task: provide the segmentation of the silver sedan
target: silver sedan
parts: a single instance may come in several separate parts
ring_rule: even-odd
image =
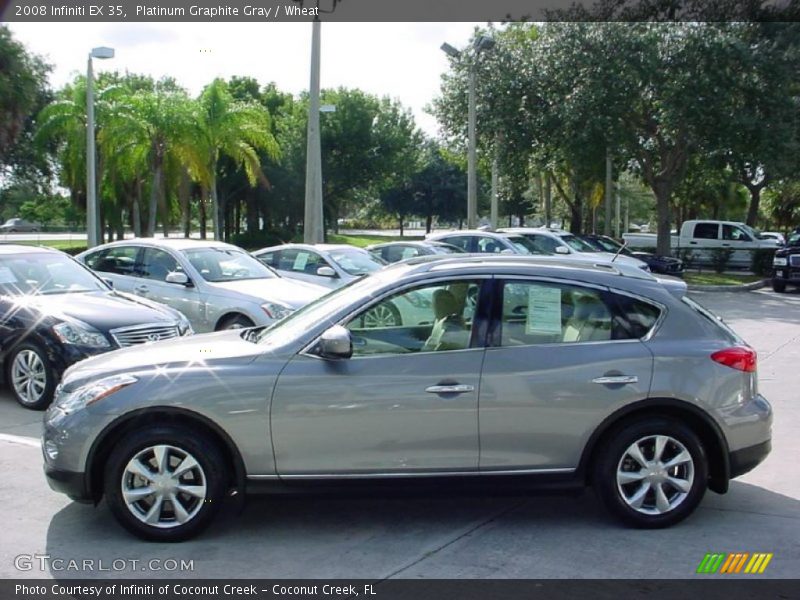
[[[173,307],[185,315],[197,333],[270,324],[285,317],[328,291],[324,287],[283,278],[238,247],[220,242],[182,239],[153,239],[147,238],[121,241],[103,245],[79,254],[76,258],[97,272],[118,290],[142,296]]]
[[[691,515],[708,489],[724,494],[730,479],[753,469],[770,451],[772,410],[758,391],[755,352],[721,321],[687,297],[683,281],[661,281],[635,267],[509,256],[454,257],[411,259],[337,290],[271,327],[208,334],[90,358],[69,369],[45,420],[43,439],[45,470],[51,487],[81,501],[106,500],[119,523],[145,540],[176,541],[193,536],[209,523],[229,491],[318,490],[380,481],[383,487],[433,484],[441,491],[457,481],[494,491],[499,486],[592,486],[612,514],[636,527],[666,527]],[[432,296],[428,324],[372,328],[361,319],[366,311],[414,292]]]

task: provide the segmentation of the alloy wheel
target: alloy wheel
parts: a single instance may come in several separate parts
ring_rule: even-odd
[[[667,435],[650,435],[637,440],[626,449],[617,465],[616,476],[617,489],[624,502],[631,508],[640,513],[648,515],[661,515],[673,511],[685,500],[692,488],[695,472],[694,461],[691,454],[679,440]]]
[[[129,511],[141,522],[152,527],[166,529],[180,526],[194,518],[204,505],[207,494],[207,480],[203,469],[198,461],[188,452],[172,445],[160,444],[147,447],[135,454],[128,462],[123,471],[121,483],[122,497]]]
[[[368,329],[398,326],[398,316],[390,307],[385,304],[379,304],[365,313],[363,326]]]
[[[12,385],[21,403],[28,405],[34,405],[42,398],[47,386],[47,373],[44,362],[36,351],[28,349],[22,349],[14,358],[11,370]]]

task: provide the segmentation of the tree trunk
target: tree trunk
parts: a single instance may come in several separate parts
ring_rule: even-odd
[[[181,226],[185,238],[190,238],[190,206],[191,184],[187,171],[184,169],[181,173],[179,184],[178,192],[181,215]]]
[[[429,211],[426,217],[426,234],[427,234],[431,233],[432,225],[432,220],[433,216]]]
[[[141,209],[142,183],[141,179],[137,179],[136,186],[136,190],[133,201],[133,205],[131,219],[135,237],[141,237],[142,233],[141,228]]]
[[[403,215],[400,215],[399,218],[399,225],[400,237],[403,237],[404,233],[403,223],[404,219],[403,220]]]
[[[672,253],[671,244],[671,225],[670,202],[672,187],[671,181],[656,181],[652,187],[656,198],[657,234],[657,241],[656,254],[669,257]]]
[[[218,199],[216,175],[217,174],[213,173],[210,188],[212,211],[214,234],[215,239],[222,240],[224,236],[223,227],[224,219],[223,208],[220,204]]]
[[[745,184],[751,196],[746,219],[746,224],[752,227],[755,227],[758,217],[760,202],[760,194],[767,180],[763,180],[762,183],[755,185],[751,185]]]
[[[207,197],[207,191],[204,187],[201,192],[200,205],[199,203],[200,219],[200,235],[203,240],[207,239],[207,213],[206,209]]]
[[[157,209],[159,204],[159,196],[162,187],[163,169],[163,164],[157,160],[154,166],[153,176],[148,207],[148,220],[145,237],[153,237],[155,232],[156,224]]]

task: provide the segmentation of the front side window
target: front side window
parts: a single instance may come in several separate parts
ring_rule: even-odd
[[[556,253],[556,248],[561,245],[559,242],[545,235],[540,235],[534,234],[527,237],[532,243],[535,249],[535,253],[540,254],[551,255]]]
[[[140,275],[145,278],[157,281],[164,281],[169,273],[183,271],[173,256],[163,250],[156,248],[145,248],[142,263],[140,267]]]
[[[500,253],[504,248],[502,244],[498,241],[490,237],[479,237],[477,244],[477,251],[480,253]]]
[[[449,244],[461,249],[465,252],[470,252],[470,238],[467,236],[452,236],[454,237],[441,238],[440,242],[441,241]]]
[[[597,252],[596,248],[587,242],[575,236],[575,235],[570,234],[560,236],[562,241],[568,246],[574,250],[580,252]]]
[[[752,238],[743,230],[739,227],[730,225],[724,225],[722,226],[723,230],[723,240],[740,241],[752,241]]]
[[[346,326],[350,331],[353,339],[354,356],[366,356],[380,354],[399,354],[461,350],[469,348],[480,282],[474,281],[452,281],[419,287],[393,295],[369,307],[351,319]]]
[[[502,294],[503,298],[499,334],[493,337],[502,346],[595,342],[642,338],[654,327],[662,311],[654,305],[627,296],[579,286],[546,282],[526,282],[508,281],[503,284]]]

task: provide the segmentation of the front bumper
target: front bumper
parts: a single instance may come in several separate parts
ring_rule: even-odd
[[[788,284],[800,285],[800,268],[786,265],[788,266],[774,266],[773,277],[774,279]]]
[[[744,474],[750,471],[763,461],[771,451],[771,438],[759,444],[740,449],[729,454],[730,474],[731,479]]]
[[[46,464],[44,464],[44,471],[48,484],[52,490],[65,494],[74,501],[84,503],[90,503],[93,501],[91,495],[88,490],[87,479],[84,473],[78,473],[56,469]]]

